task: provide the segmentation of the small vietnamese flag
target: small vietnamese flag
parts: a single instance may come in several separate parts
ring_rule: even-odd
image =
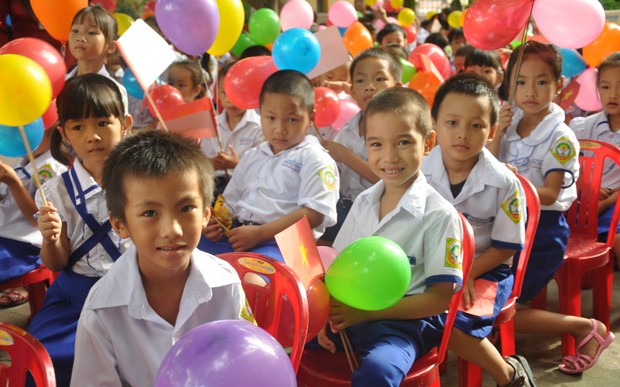
[[[187,103],[183,105],[161,110],[161,116],[169,130],[180,134],[185,137],[190,137],[196,139],[203,139],[216,137],[217,133],[215,127],[215,120],[212,107],[213,105],[209,98],[204,97]]]
[[[286,263],[298,276],[307,290],[310,286],[318,277],[323,275],[324,271],[316,244],[307,217],[305,216],[297,222],[281,232],[275,235],[275,239]]]

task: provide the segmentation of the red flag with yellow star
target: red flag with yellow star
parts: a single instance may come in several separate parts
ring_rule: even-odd
[[[580,84],[575,80],[573,80],[564,88],[557,98],[556,102],[562,109],[566,111],[574,102],[578,94],[580,88]]]
[[[324,271],[316,244],[308,220],[305,216],[297,222],[281,232],[275,235],[275,239],[286,263],[299,277],[307,290],[317,277],[323,275]]]

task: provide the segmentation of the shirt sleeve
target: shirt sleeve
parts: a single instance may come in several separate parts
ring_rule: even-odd
[[[526,205],[522,187],[517,178],[510,180],[510,185],[501,190],[502,197],[500,199],[501,203],[498,209],[498,212],[493,223],[491,235],[491,243],[492,247],[516,250],[522,250],[525,239],[525,218],[523,214]]]
[[[579,150],[579,143],[573,131],[565,130],[556,138],[548,152],[545,155],[542,162],[541,170],[542,174],[546,177],[548,173],[559,170],[566,171],[562,188],[567,188],[574,184],[578,178],[579,166],[578,158]]]
[[[570,121],[569,126],[573,131],[578,139],[583,139],[590,138],[591,134],[587,131],[585,124],[585,117],[575,117]]]
[[[246,171],[248,167],[249,158],[248,156],[252,153],[246,153],[241,159],[239,163],[236,167],[233,172],[230,180],[226,186],[223,194],[226,204],[231,212],[235,215],[232,209],[235,204],[242,198],[243,192],[245,186],[244,182]]]
[[[324,151],[321,149],[310,154],[312,158],[304,162],[300,172],[301,184],[299,191],[298,202],[299,207],[304,206],[314,210],[324,215],[322,226],[327,227],[334,225],[337,219],[336,206],[339,194],[339,174],[334,160]]]

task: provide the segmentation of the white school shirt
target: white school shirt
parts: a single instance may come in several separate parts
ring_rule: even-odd
[[[565,172],[563,186],[555,202],[551,205],[541,205],[541,210],[566,211],[577,197],[576,182],[578,178],[580,165],[578,161],[579,143],[574,133],[564,122],[564,112],[558,105],[551,103],[552,110],[538,125],[528,137],[522,138],[517,132],[517,126],[523,116],[523,111],[516,106],[511,125],[506,129],[506,133],[502,139],[498,160],[514,165],[520,174],[527,178],[536,187],[543,187],[546,175],[550,172],[561,170]]]
[[[525,221],[524,210],[526,205],[522,187],[515,174],[497,160],[486,148],[482,150],[476,163],[457,197],[453,198],[447,173],[442,159],[441,148],[437,145],[427,157],[423,159],[422,170],[431,186],[435,189],[459,211],[467,218],[474,232],[477,257],[491,247],[518,250],[522,250],[525,239]],[[503,262],[510,265],[512,261],[512,257]]]
[[[249,149],[262,144],[265,140],[262,131],[260,116],[254,109],[248,109],[232,131],[227,121],[227,112],[223,111],[217,118],[217,123],[223,151],[230,152],[227,145],[232,145],[237,153],[240,160]],[[201,148],[203,152],[208,158],[215,158],[220,151],[219,140],[215,137],[201,140]],[[216,176],[225,176],[225,170],[216,170]],[[229,169],[229,174],[233,172],[233,169]]]
[[[112,80],[116,84],[120,91],[122,96],[122,100],[124,107],[124,114],[127,115],[129,114],[129,103],[128,94],[125,87],[120,83],[109,73],[104,65],[97,71],[97,74],[102,75]],[[73,77],[77,76],[77,66],[65,76],[65,80],[68,80]]]
[[[428,184],[423,174],[419,175],[400,200],[396,208],[379,220],[380,199],[385,189],[384,181],[380,181],[367,190],[358,195],[332,246],[339,252],[358,239],[369,236],[383,236],[397,243],[407,255],[411,264],[411,282],[406,295],[423,293],[426,287],[436,283],[455,283],[455,292],[462,286],[462,256],[461,252],[462,228],[461,221],[454,207]]]
[[[70,242],[70,252],[74,251],[94,233],[81,217],[68,194],[64,181],[60,175],[46,182],[43,187],[47,200],[53,204],[57,210],[62,222],[66,223],[67,235]],[[74,194],[79,203],[85,199],[87,210],[100,224],[108,220],[108,210],[103,191],[86,169],[82,165],[79,159],[75,159],[72,167],[75,171],[82,189],[85,193],[84,198],[80,196],[74,184]],[[90,277],[102,277],[112,266],[113,260],[99,242],[95,247],[77,261],[72,267],[73,272]],[[124,252],[130,244],[130,239],[123,240],[111,229],[108,235],[120,252]],[[36,205],[40,208],[44,201],[38,191],[35,197]]]
[[[334,139],[334,141],[343,145],[364,160],[368,160],[365,142],[365,138],[360,135],[360,122],[362,115],[360,111],[344,125]],[[352,200],[354,200],[360,193],[373,185],[372,183],[364,179],[356,172],[344,163],[338,162],[341,180],[340,189],[341,197]]]
[[[610,128],[608,119],[605,112],[601,112],[585,117],[577,117],[571,120],[569,126],[575,132],[577,139],[593,139],[609,143],[620,147],[620,131],[614,132]],[[620,169],[613,161],[609,160],[605,163],[602,185],[604,188],[616,189],[620,187]]]
[[[24,216],[19,208],[6,184],[0,183],[0,237],[27,243],[40,247],[42,242],[42,236],[37,226],[33,226]],[[43,183],[67,170],[67,167],[54,159],[49,150],[34,158],[37,166],[40,181]],[[34,170],[28,158],[22,158],[13,168],[31,197],[34,197],[37,187],[32,177]]]
[[[176,322],[173,326],[156,313],[148,303],[137,263],[136,250],[133,246],[119,258],[108,274],[95,284],[89,293],[78,322],[75,357],[71,386],[153,386],[159,366],[171,347],[187,332],[202,324],[219,320],[240,320],[245,312],[245,296],[237,273],[227,262],[195,249],[191,259],[191,269],[183,293]]]
[[[338,199],[339,179],[337,167],[335,162],[314,136],[307,135],[300,143],[275,155],[267,141],[247,152],[237,166],[223,194],[227,204],[236,218],[242,221],[251,221],[263,224],[276,220],[303,206],[314,210],[324,215],[323,223],[313,229],[313,234],[316,239],[323,234],[326,227],[334,225],[337,219],[336,204]]]

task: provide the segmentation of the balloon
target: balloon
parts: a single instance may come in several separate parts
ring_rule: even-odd
[[[243,29],[245,15],[243,5],[241,0],[216,0],[219,11],[220,25],[217,35],[212,45],[207,52],[212,55],[217,56],[221,56],[230,51],[237,41]]]
[[[335,91],[326,87],[315,87],[315,123],[317,127],[325,127],[330,125],[337,119],[340,112],[340,101]]]
[[[343,37],[343,41],[349,53],[354,57],[369,48],[373,47],[374,43],[373,37],[366,27],[360,22],[356,21],[348,28]]]
[[[338,251],[332,247],[328,246],[317,246],[317,247],[322,264],[324,269],[327,270],[331,265],[338,254]]]
[[[291,0],[284,5],[280,13],[280,21],[282,30],[285,31],[292,28],[297,28],[310,29],[314,20],[314,15],[312,7],[306,0]]]
[[[47,130],[51,129],[57,123],[58,119],[57,106],[55,97],[50,103],[47,110],[41,117],[44,129]]]
[[[112,15],[116,21],[117,22],[118,30],[118,36],[121,36],[131,25],[134,21],[134,19],[130,16],[126,14],[122,13],[113,13]]]
[[[247,33],[241,33],[233,47],[230,50],[235,56],[240,57],[247,48],[256,44]]]
[[[2,54],[0,58],[0,102],[0,124],[12,126],[25,125],[40,117],[47,109],[52,98],[52,86],[49,78],[44,69],[35,61],[22,55],[10,54]]]
[[[212,45],[217,35],[220,24],[220,18],[218,8],[215,0],[157,0],[155,11],[156,20],[162,32],[178,49],[187,54],[194,55],[200,55],[207,51]]]
[[[316,66],[319,61],[321,53],[320,45],[315,35],[306,29],[298,28],[293,28],[283,32],[277,39],[274,44],[272,54],[274,62],[279,70],[288,69],[296,70],[304,74],[309,72]]]
[[[141,18],[143,19],[147,19],[148,17],[155,16],[155,8],[156,2],[155,0],[151,0],[144,4],[143,11]]]
[[[179,386],[194,387],[207,385],[212,387],[243,386],[296,386],[296,376],[288,356],[280,344],[264,330],[246,321],[232,320],[220,320],[201,325],[191,330],[173,345],[163,360],[156,375],[155,387],[170,387]]]
[[[357,21],[357,14],[355,9],[353,5],[348,2],[343,0],[339,0],[332,4],[328,11],[328,19],[335,25],[339,27],[348,27],[352,24]]]
[[[369,6],[373,6],[377,4],[377,0],[365,0],[365,4]]]
[[[408,59],[417,68],[423,67],[418,55],[426,55],[435,66],[439,72],[444,78],[448,78],[451,74],[451,68],[449,59],[443,50],[438,46],[430,43],[426,43],[418,46],[411,52]]]
[[[576,76],[580,74],[586,70],[587,66],[585,61],[581,55],[574,49],[558,48],[562,56],[562,75],[568,78]]]
[[[563,0],[560,7],[555,0],[535,0],[532,14],[540,31],[551,43],[564,48],[580,48],[594,41],[600,34],[603,29],[605,22],[605,14],[602,4],[597,0]]]
[[[73,19],[79,10],[88,6],[88,0],[31,0],[30,3],[37,19],[51,36],[62,43],[67,42]]]
[[[131,70],[128,68],[126,68],[122,80],[123,85],[126,89],[128,94],[137,99],[142,99],[144,96],[144,92]]]
[[[330,300],[330,296],[326,286],[322,280],[319,280],[310,285],[307,291],[307,295],[309,314],[309,320],[308,333],[306,342],[311,341],[326,324],[329,312]],[[286,347],[293,345],[295,335],[294,326],[294,316],[293,309],[287,298],[283,298],[282,307],[280,317],[280,323],[277,338],[281,345]]]
[[[462,11],[459,18],[459,25],[462,27],[464,24],[465,18],[468,11],[468,8]]]
[[[587,64],[592,67],[598,66],[606,57],[615,52],[620,50],[620,26],[612,23],[607,23],[599,37],[591,43],[583,48],[583,56]]]
[[[404,27],[409,26],[413,24],[415,20],[415,13],[412,9],[408,8],[404,8],[398,13],[397,18],[398,22]]]
[[[65,82],[65,76],[67,72],[66,66],[64,60],[56,48],[44,41],[36,38],[20,38],[10,41],[0,48],[0,54],[18,54],[30,58],[42,66],[50,80],[52,85],[52,98],[55,98],[62,89]]]
[[[404,4],[404,0],[391,0],[389,4],[394,10],[398,10],[402,8]]]
[[[436,92],[442,82],[432,71],[418,71],[415,75],[410,81],[408,87],[420,93],[427,101],[430,106],[432,106]]]
[[[90,2],[93,4],[98,4],[100,5],[109,12],[111,13],[115,11],[117,3],[117,0],[91,0]]]
[[[597,111],[602,109],[602,105],[599,98],[596,85],[597,75],[597,68],[588,68],[576,79],[580,87],[577,96],[574,101],[574,104],[584,111]]]
[[[266,56],[259,56],[257,57],[249,57],[236,62],[225,75],[224,83],[224,87],[227,98],[235,105],[243,109],[253,109],[259,107],[259,98],[261,89],[266,79],[277,70],[272,57]]]
[[[160,112],[163,110],[180,106],[184,104],[184,99],[180,91],[174,87],[166,84],[165,84],[155,86],[148,91],[156,107]],[[156,117],[157,115],[151,103],[147,99],[149,110],[152,116]]]
[[[467,42],[477,48],[484,50],[493,50],[498,49],[510,43],[524,27],[528,19],[533,0],[476,0],[468,10],[463,25],[464,34]]]
[[[410,284],[411,276],[411,268],[408,257],[399,245],[387,238],[378,236],[371,236],[359,239],[348,246],[338,255],[325,274],[325,282],[331,296],[342,303],[358,309],[367,310],[382,310],[395,304],[404,296]]]
[[[462,11],[456,10],[454,11],[453,11],[448,15],[447,20],[448,24],[453,28],[458,28],[462,26],[461,23],[461,19]]]
[[[334,128],[338,130],[342,128],[354,115],[358,113],[361,109],[355,102],[347,100],[340,100],[340,111],[337,119],[330,125]]]
[[[0,155],[8,157],[21,157],[27,155],[27,151],[22,138],[18,127],[14,126],[6,126],[0,124]],[[23,126],[29,143],[30,149],[34,151],[42,141],[44,132],[44,126],[41,118],[37,118],[36,120]]]
[[[410,44],[416,41],[417,36],[417,32],[415,26],[411,25],[409,26],[405,26],[404,29],[406,30],[407,34],[407,43]]]
[[[248,28],[250,36],[255,43],[261,45],[274,42],[280,33],[280,23],[278,15],[273,10],[266,8],[262,8],[253,13],[250,18]]]
[[[404,84],[408,83],[415,74],[417,70],[416,70],[415,66],[408,61],[400,57],[397,59],[399,59],[402,65],[403,70],[402,73],[401,82]]]

